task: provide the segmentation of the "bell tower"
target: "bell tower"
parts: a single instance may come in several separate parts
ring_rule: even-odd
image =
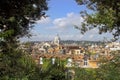
[[[60,43],[60,38],[58,34],[57,34],[55,38],[54,39],[54,44],[59,45]]]

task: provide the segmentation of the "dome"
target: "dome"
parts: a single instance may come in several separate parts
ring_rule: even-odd
[[[58,34],[55,38],[55,40],[60,40],[60,38]]]

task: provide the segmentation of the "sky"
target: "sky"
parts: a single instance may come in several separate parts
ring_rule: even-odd
[[[32,36],[31,38],[22,38],[22,41],[44,41],[53,40],[56,35],[58,34],[60,36],[61,40],[74,40],[79,41],[83,40],[92,41],[103,41],[105,37],[108,39],[110,39],[112,35],[108,33],[100,35],[98,33],[98,29],[94,29],[89,31],[84,34],[84,35],[80,33],[80,31],[74,28],[74,25],[76,25],[80,27],[81,27],[81,23],[85,20],[80,16],[80,11],[85,10],[87,10],[88,11],[86,7],[85,6],[81,6],[76,3],[75,0],[50,0],[48,3],[49,10],[47,12],[46,10],[46,15],[48,15],[48,17],[47,18],[43,18],[43,16],[40,20],[36,21],[36,24],[34,24],[34,28],[32,30],[31,28],[30,34],[31,32]]]

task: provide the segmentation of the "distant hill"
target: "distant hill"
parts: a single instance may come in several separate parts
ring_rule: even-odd
[[[94,44],[99,45],[103,44],[105,42],[99,41],[80,41],[68,40],[63,40],[65,41],[61,41],[61,43],[66,44],[81,45],[90,45]]]
[[[84,46],[91,45],[96,45],[94,44],[99,45],[104,45],[104,42],[100,41],[81,41],[69,40],[63,40],[59,43],[66,45],[80,45]],[[32,41],[28,43],[33,43],[31,44],[36,43],[48,42],[49,43],[53,41]]]

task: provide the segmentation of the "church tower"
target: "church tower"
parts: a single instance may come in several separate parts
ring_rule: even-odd
[[[60,38],[58,34],[57,35],[54,39],[54,44],[59,45],[60,43]]]

